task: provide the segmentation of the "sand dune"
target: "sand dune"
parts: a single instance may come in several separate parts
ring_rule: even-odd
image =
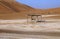
[[[60,14],[60,8],[47,9],[46,10],[40,9],[36,9],[24,4],[19,3],[15,1],[11,1],[11,0],[10,1],[6,0],[7,1],[3,0],[0,0],[1,1],[0,4],[0,19],[17,19],[26,18],[27,14],[45,14],[43,15],[49,14],[47,15],[54,14]],[[13,3],[13,4],[12,5],[12,3]]]

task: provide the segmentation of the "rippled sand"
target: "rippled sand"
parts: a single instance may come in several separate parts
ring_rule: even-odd
[[[0,20],[0,39],[60,39],[60,19],[45,19],[45,22],[35,23],[31,23],[30,21],[27,25],[27,19],[21,19],[17,20]]]

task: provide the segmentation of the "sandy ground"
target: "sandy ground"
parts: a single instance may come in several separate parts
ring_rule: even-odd
[[[45,19],[44,18],[45,22],[35,23],[36,22],[32,23],[29,21],[31,21],[30,18],[28,23],[27,24],[27,19],[19,19],[17,20],[0,20],[0,39],[60,39],[60,19]],[[49,16],[48,14],[46,17]],[[50,16],[52,16],[51,14]],[[54,14],[53,16],[55,16]],[[43,17],[45,17],[44,15]]]

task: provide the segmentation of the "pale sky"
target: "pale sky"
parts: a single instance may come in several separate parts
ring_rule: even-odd
[[[60,7],[60,0],[15,0],[17,1],[24,4],[28,5],[34,8],[38,8],[42,9],[53,8]]]

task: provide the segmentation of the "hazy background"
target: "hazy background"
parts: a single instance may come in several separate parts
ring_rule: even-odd
[[[39,8],[43,9],[52,8],[60,7],[60,0],[15,0],[17,1],[24,4],[28,5],[35,8]]]

